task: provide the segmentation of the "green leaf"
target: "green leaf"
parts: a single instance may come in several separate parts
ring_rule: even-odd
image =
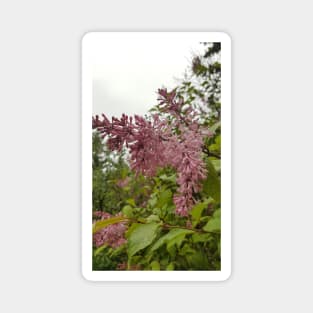
[[[212,216],[204,216],[200,218],[200,222],[207,223],[211,217]]]
[[[153,208],[152,212],[155,216],[156,215],[160,216],[162,211],[160,208]]]
[[[145,248],[151,244],[157,235],[160,225],[155,223],[151,223],[147,224],[133,224],[132,227],[132,231],[127,233],[128,239],[128,253],[129,257],[131,257],[137,253],[139,251]]]
[[[159,216],[157,215],[151,214],[153,215],[151,215],[146,218],[146,222],[148,223],[155,222],[159,222],[160,220]]]
[[[217,136],[215,140],[216,144],[220,146],[221,144],[221,135],[220,135],[218,136]]]
[[[172,202],[172,192],[169,190],[167,189],[162,192],[161,192],[157,203],[157,207],[161,208],[166,204],[168,204]]]
[[[191,214],[193,222],[193,227],[195,227],[198,223],[200,220],[200,218],[204,209],[206,209],[208,206],[208,204],[213,202],[213,199],[212,198],[208,199],[207,199],[202,202],[195,204],[191,210]]]
[[[214,217],[219,217],[220,219],[221,215],[221,209],[217,209],[213,214]]]
[[[220,172],[221,170],[221,160],[215,160],[211,159],[211,162],[214,167],[214,168],[216,172]]]
[[[184,233],[179,235],[178,235],[174,238],[168,241],[167,244],[167,250],[169,251],[173,248],[171,247],[177,246],[175,247],[180,248],[181,245],[185,238],[186,234]]]
[[[122,209],[123,216],[124,214],[125,216],[130,218],[133,217],[133,209],[130,205],[128,205],[126,206]]]
[[[221,126],[221,122],[219,121],[217,122],[212,126],[210,127],[210,131],[214,133],[215,133],[216,130]]]
[[[184,256],[188,255],[192,255],[196,253],[196,252],[197,251],[192,248],[187,244],[185,244],[181,250],[179,252],[180,255]]]
[[[126,245],[124,244],[120,246],[112,249],[110,253],[111,258],[112,257],[115,257],[125,252]]]
[[[171,258],[171,259],[175,259],[176,258],[177,250],[176,245],[172,245],[168,246],[167,244],[167,251],[169,255]]]
[[[172,262],[167,265],[166,270],[171,271],[169,270],[174,270],[174,263]]]
[[[148,200],[148,204],[152,207],[154,207],[156,205],[157,201],[157,199],[155,195],[151,195],[153,196]]]
[[[149,265],[151,265],[151,269],[154,270],[160,270],[160,265],[158,261],[154,261]]]
[[[175,229],[170,230],[167,234],[158,239],[158,240],[152,247],[150,251],[151,252],[155,251],[163,245],[166,244],[168,245],[169,244],[168,248],[169,248],[175,244],[179,244],[180,245],[182,241],[188,233],[189,234],[194,232],[191,230],[183,229],[179,228],[175,228]]]
[[[220,202],[221,190],[221,183],[218,175],[212,163],[209,159],[206,160],[207,168],[207,177],[203,184],[203,191],[205,195],[211,197],[218,202]]]
[[[139,223],[144,223],[145,225],[146,221],[147,223],[146,218],[142,217],[138,217],[137,220]]]
[[[220,135],[215,138],[215,143],[210,145],[209,148],[210,151],[212,151],[212,150],[217,152],[220,153],[221,149],[221,137]]]
[[[213,216],[203,228],[203,230],[210,232],[220,231],[221,229],[221,219],[220,214],[219,214],[215,212],[215,216],[214,214]]]
[[[128,218],[124,216],[116,216],[118,217],[114,217],[104,220],[98,221],[94,224],[93,229],[93,233],[94,233],[110,225],[125,221],[128,221]]]
[[[205,270],[209,268],[209,263],[206,255],[201,251],[195,251],[195,253],[191,254],[186,254],[186,258],[191,268],[197,270]]]
[[[176,174],[170,175],[172,176],[166,176],[168,175],[164,174],[160,176],[160,179],[166,182],[176,183]]]
[[[129,198],[131,199],[127,199],[126,202],[127,203],[132,206],[135,207],[136,206],[135,202],[133,198]]]
[[[208,242],[211,236],[211,234],[206,234],[208,233],[204,234],[196,233],[192,235],[192,241],[195,243],[204,242]]]
[[[96,256],[100,254],[106,247],[107,249],[107,245],[104,245],[100,247],[95,250],[94,255]]]

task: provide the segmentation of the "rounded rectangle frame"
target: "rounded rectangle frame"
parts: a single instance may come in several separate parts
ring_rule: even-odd
[[[82,152],[82,177],[82,212],[81,216],[82,232],[82,240],[81,258],[82,274],[84,278],[90,281],[223,281],[228,279],[231,274],[231,39],[226,33],[220,32],[87,32],[82,39]],[[221,271],[215,271],[96,271],[92,271],[92,264],[92,216],[92,128],[91,124],[92,110],[92,74],[91,65],[93,44],[100,38],[104,38],[109,42],[112,40],[122,40],[130,36],[139,37],[143,39],[148,38],[160,39],[165,38],[176,40],[183,40],[187,38],[200,42],[221,42],[221,59],[222,63],[221,74],[221,133],[223,139],[221,145],[221,162],[222,166],[221,179]]]

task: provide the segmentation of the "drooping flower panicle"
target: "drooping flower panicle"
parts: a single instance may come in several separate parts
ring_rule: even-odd
[[[203,139],[205,135],[210,135],[206,129],[201,129],[194,117],[192,110],[189,107],[186,112],[182,115],[182,107],[184,103],[182,98],[176,99],[177,97],[175,90],[169,92],[165,89],[159,89],[159,100],[163,111],[172,115],[177,121],[171,126],[166,119],[162,120],[157,114],[152,115],[151,120],[145,118],[137,115],[133,118],[123,114],[120,119],[113,117],[111,122],[104,114],[102,120],[97,116],[93,118],[93,127],[102,133],[104,137],[108,137],[107,144],[110,149],[120,151],[124,145],[129,148],[131,169],[137,173],[141,173],[148,176],[152,176],[156,174],[157,169],[166,166],[172,166],[177,172],[178,193],[173,198],[176,208],[176,213],[181,216],[187,216],[190,209],[194,203],[193,194],[200,190],[201,182],[206,176],[206,170],[205,165],[202,159],[202,151]],[[173,131],[172,126],[179,130],[179,134]]]
[[[205,165],[202,159],[202,146],[203,136],[199,133],[188,130],[181,134],[183,138],[180,147],[180,152],[176,158],[173,166],[176,170],[178,174],[177,181],[179,187],[178,190],[178,194],[174,196],[174,202],[176,206],[176,214],[183,216],[187,216],[189,210],[194,203],[193,194],[200,191],[201,183],[206,177],[206,170]]]

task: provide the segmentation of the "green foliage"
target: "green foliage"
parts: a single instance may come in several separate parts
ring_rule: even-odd
[[[94,250],[94,270],[106,270],[119,269],[120,264],[126,263],[124,270],[220,270],[220,213],[218,197],[214,198],[215,193],[210,190],[206,193],[205,188],[199,196],[202,200],[195,204],[191,211],[189,216],[185,218],[179,217],[175,214],[172,196],[176,188],[176,178],[168,169],[166,174],[162,170],[155,176],[150,195],[145,207],[136,207],[134,201],[129,200],[133,198],[125,199],[124,203],[128,203],[122,209],[122,216],[112,217],[102,221],[97,221],[94,226],[94,232],[113,224],[128,221],[128,230],[126,234],[127,243],[120,248],[114,249],[104,246]],[[211,183],[211,178],[209,178],[210,186],[217,184],[216,189],[218,189],[219,176],[214,168],[214,184]],[[115,255],[111,252],[115,250],[119,251]],[[188,221],[190,225],[187,228]]]
[[[157,234],[157,232],[160,226],[158,224],[151,222],[153,223],[141,224],[134,223],[128,232],[127,236],[128,240],[128,256],[130,257],[134,256],[137,252],[145,248],[152,243],[152,241],[156,238]]]
[[[118,248],[114,249],[107,246],[103,246],[97,249],[93,249],[93,270],[99,271],[100,270],[117,270],[119,265],[127,262],[127,256],[125,252],[125,246],[122,246]]]
[[[98,132],[93,132],[93,155],[93,178],[92,191],[93,211],[103,211],[111,213],[116,213],[120,211],[125,196],[125,192],[120,190],[120,189],[116,184],[118,180],[126,177],[130,171],[128,166],[124,159],[124,154],[116,155],[113,154],[107,149]]]
[[[141,175],[136,176],[130,169],[126,159],[126,155],[125,150],[118,154],[109,151],[98,132],[93,132],[93,182],[92,197],[93,211],[101,211],[115,214],[121,211],[124,206],[128,204],[132,206],[135,206],[144,202],[149,198],[152,182]]]
[[[203,184],[203,193],[207,196],[212,197],[215,201],[220,202],[221,190],[220,190],[221,185],[219,176],[211,160],[207,159],[206,158],[207,170],[207,178]]]
[[[205,47],[204,55],[197,55],[192,58],[191,71],[187,72],[184,79],[177,90],[186,100],[187,103],[197,109],[203,122],[211,126],[220,121],[221,109],[220,97],[221,89],[221,70],[220,55],[221,47],[220,43],[203,43]]]
[[[197,203],[193,208],[192,207],[191,214],[193,223],[192,224],[194,228],[200,221],[200,219],[204,210],[208,208],[208,206],[210,203],[214,203],[214,201],[212,198],[208,198],[210,199],[207,199],[202,202]]]
[[[149,252],[151,253],[155,251],[161,247],[165,244],[166,244],[167,249],[170,250],[172,246],[177,245],[179,248],[181,244],[187,234],[193,233],[193,231],[191,230],[185,229],[175,228],[173,229],[172,229],[167,233],[159,238],[154,244],[151,248]]]
[[[208,231],[206,232],[211,232],[218,231],[218,233],[221,229],[221,218],[220,209],[218,210],[216,210],[213,215],[209,220],[205,226],[204,225],[203,230]]]

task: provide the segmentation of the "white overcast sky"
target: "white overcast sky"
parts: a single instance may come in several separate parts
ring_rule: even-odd
[[[109,117],[113,115],[119,117],[123,112],[130,115],[137,114],[146,114],[150,108],[157,103],[157,96],[156,91],[163,86],[170,89],[176,86],[176,82],[175,78],[183,78],[184,73],[190,62],[193,54],[203,50],[203,46],[196,40],[178,38],[177,40],[162,37],[152,38],[137,36],[132,36],[130,33],[129,37],[115,38],[108,40],[108,38],[99,36],[93,45],[92,58],[93,100],[93,115],[104,113]]]

